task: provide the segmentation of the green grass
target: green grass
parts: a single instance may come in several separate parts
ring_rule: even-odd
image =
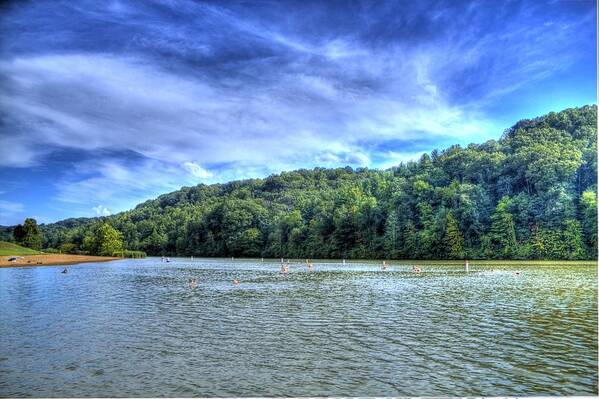
[[[16,244],[2,241],[0,241],[0,256],[14,256],[33,255],[40,254],[40,252],[32,249],[23,247]]]

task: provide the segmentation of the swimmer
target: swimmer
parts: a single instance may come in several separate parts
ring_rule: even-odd
[[[388,268],[387,267],[386,261],[383,261],[381,268],[382,271],[384,271]]]
[[[289,269],[288,264],[286,263],[282,263],[281,266],[281,272],[283,273],[287,273]]]
[[[422,270],[420,270],[422,269],[414,265],[412,268],[412,272],[417,273],[421,273]]]
[[[240,282],[236,279],[234,279],[232,283],[234,284],[232,285],[238,285],[239,283]]]
[[[68,273],[67,267],[66,269],[65,267],[61,273],[65,274]]]
[[[521,274],[521,272],[519,271],[515,272],[514,271],[514,276],[520,276]]]

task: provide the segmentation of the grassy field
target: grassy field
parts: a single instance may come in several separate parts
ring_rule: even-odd
[[[16,244],[2,241],[0,241],[0,256],[14,256],[35,255],[40,253],[40,252],[32,249],[23,247]]]

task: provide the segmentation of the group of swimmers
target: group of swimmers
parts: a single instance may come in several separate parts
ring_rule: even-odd
[[[289,259],[286,261],[281,257],[281,273],[289,273]],[[190,278],[187,282],[187,286],[191,289],[195,289],[198,285],[196,278]],[[416,265],[412,265],[412,273],[422,273],[422,269]],[[381,271],[386,271],[389,267],[387,261],[383,261],[383,263],[381,266]],[[306,266],[308,270],[312,270],[313,264],[306,258]],[[470,271],[469,270],[469,265],[467,259],[464,264],[466,272]],[[523,274],[519,271],[517,271],[512,274],[517,277]],[[233,285],[239,285],[239,280],[235,279],[233,281]],[[67,272],[66,267],[63,271],[63,274]],[[490,270],[493,272],[498,271],[495,269]],[[345,258],[343,262],[345,265]],[[264,261],[264,258],[261,259]]]
[[[288,273],[289,271],[289,265],[290,261],[288,260],[285,262],[283,258],[281,258],[281,267],[280,269],[282,273]],[[314,264],[307,259],[305,261],[306,267],[309,269],[307,270],[312,270],[313,265]]]
[[[412,268],[412,272],[417,273],[421,273],[422,271],[420,267],[413,265]],[[383,260],[381,267],[381,271],[386,271],[388,268],[389,267],[385,260],[384,262]]]

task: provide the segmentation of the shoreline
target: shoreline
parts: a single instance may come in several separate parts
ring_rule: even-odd
[[[25,267],[48,266],[73,265],[75,264],[86,263],[105,262],[123,259],[118,257],[93,256],[87,255],[55,254],[37,254],[39,255],[9,256],[0,256],[0,268],[16,268]],[[17,261],[9,262],[8,259],[16,256]]]
[[[432,265],[463,266],[466,260],[446,259],[416,259],[418,260],[381,258],[382,259],[345,259],[345,265],[358,264],[379,264],[384,261],[389,265],[416,265],[420,264],[425,265]],[[572,260],[548,259],[539,260],[531,259],[526,260],[522,259],[468,259],[469,265],[476,265],[521,264],[554,265],[555,263],[574,264],[578,264],[599,265],[599,259]],[[242,261],[253,261],[259,263],[281,263],[281,258],[266,258],[254,257],[210,257],[192,256],[181,256],[173,255],[168,258],[190,261],[199,261],[203,260],[220,261],[229,261],[233,262]],[[343,259],[333,258],[308,258],[309,261],[315,264],[343,264]],[[306,258],[291,258],[283,257],[285,263],[296,264],[305,264]],[[161,255],[148,255],[145,259],[156,258],[160,259]]]

